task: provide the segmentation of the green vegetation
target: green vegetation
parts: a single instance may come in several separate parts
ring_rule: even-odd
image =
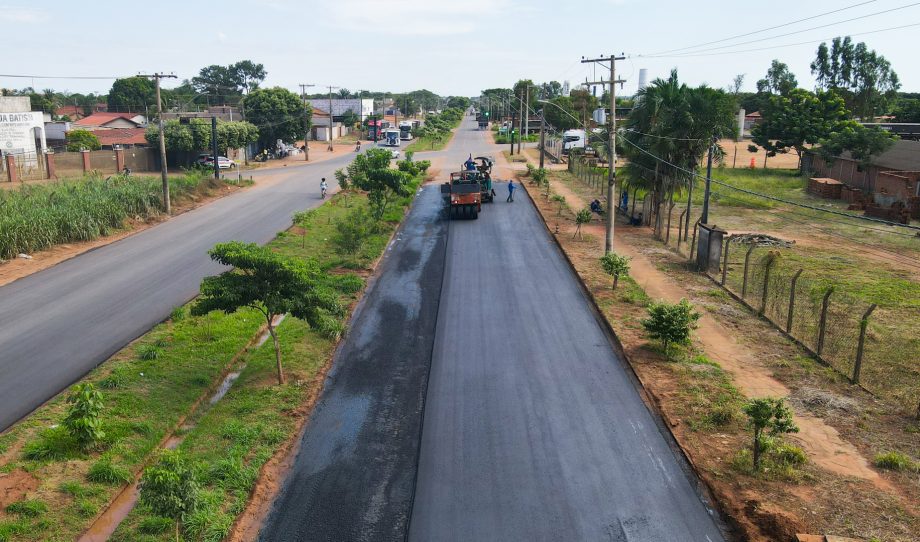
[[[102,458],[91,466],[87,474],[87,479],[92,482],[113,485],[124,485],[133,479],[132,474],[125,468],[115,464],[108,458]]]
[[[44,502],[33,499],[31,500],[24,500],[15,502],[9,505],[5,509],[7,513],[16,515],[27,518],[33,518],[41,516],[49,510],[47,506]]]
[[[265,317],[268,331],[273,341],[276,359],[278,384],[284,384],[285,380],[275,320],[279,316],[289,314],[304,321],[331,339],[337,338],[343,331],[338,319],[344,316],[344,308],[340,305],[330,280],[322,273],[315,261],[296,259],[279,255],[267,247],[262,247],[256,244],[234,241],[216,245],[209,253],[212,260],[232,269],[216,276],[207,277],[202,281],[201,294],[191,312],[196,315],[205,315],[213,311],[222,311],[229,314],[244,308],[254,309]]]
[[[66,401],[70,406],[62,425],[81,448],[85,450],[95,447],[105,435],[102,429],[102,423],[101,416],[103,407],[102,394],[94,388],[93,383],[84,382],[76,385]]]
[[[617,288],[620,277],[628,275],[630,265],[629,265],[631,258],[611,252],[600,258],[601,265],[605,273],[613,277],[613,289]]]
[[[165,121],[164,125],[165,143],[168,152],[193,152],[211,149],[212,145],[211,122],[205,119],[188,119],[188,124],[181,124],[179,119]],[[226,121],[218,120],[217,129],[217,143],[218,149],[237,149],[259,140],[260,131],[255,125],[244,121]],[[152,145],[158,145],[159,137],[159,128],[157,124],[150,124],[145,132],[145,139]]]
[[[199,487],[193,471],[186,463],[181,453],[177,451],[165,450],[161,455],[156,464],[147,468],[141,481],[139,501],[158,516],[171,518],[175,523],[175,538],[179,541],[179,524],[197,509],[199,496]],[[149,522],[145,527],[150,528]]]
[[[534,142],[539,141],[539,134],[529,134],[521,137],[516,131],[513,135],[515,145],[519,142]],[[511,143],[512,134],[503,134],[499,133],[494,135],[495,143],[501,145],[506,145]]]
[[[774,440],[784,434],[799,432],[792,419],[792,412],[784,403],[783,399],[765,398],[756,398],[749,400],[743,408],[744,413],[748,416],[748,423],[753,433],[753,470],[759,471],[761,467],[761,454],[774,445]],[[801,458],[800,463],[804,463],[804,454],[793,453],[787,448],[779,451],[780,457],[784,459],[790,457],[795,461]]]
[[[97,150],[101,149],[101,145],[97,136],[90,131],[77,129],[67,132],[65,141],[66,145],[66,150],[70,152],[78,152],[84,150]]]
[[[303,138],[312,118],[312,108],[305,107],[301,97],[288,90],[281,87],[253,90],[244,98],[243,102],[248,120],[259,127],[258,140],[261,147],[265,148],[273,146],[278,139],[287,142],[292,142]]]
[[[684,345],[689,343],[692,330],[696,327],[696,323],[701,316],[686,299],[681,299],[680,303],[674,304],[663,302],[649,304],[648,310],[648,318],[641,322],[643,327],[648,333],[651,338],[661,341],[663,345],[666,356],[671,357],[671,345]]]
[[[458,126],[464,115],[464,109],[448,108],[438,114],[430,114],[425,117],[424,124],[412,133],[416,139],[405,149],[405,153],[428,150],[440,150],[444,148],[450,139],[451,131]]]
[[[89,177],[78,181],[64,181],[41,185],[25,185],[18,190],[0,191],[0,258],[7,259],[22,253],[29,253],[49,248],[57,244],[90,240],[110,234],[123,227],[128,219],[137,216],[145,219],[161,213],[161,182],[159,178],[143,177],[124,179],[117,177],[106,179]],[[170,178],[170,190],[176,200],[196,194],[204,194],[222,185],[210,176],[188,171],[183,177]]]
[[[916,464],[905,454],[895,451],[877,454],[874,459],[874,463],[877,467],[889,470],[899,471],[916,470],[920,470],[920,464]]]

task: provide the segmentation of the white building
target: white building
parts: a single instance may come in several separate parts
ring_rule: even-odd
[[[331,99],[333,117],[340,117],[350,110],[359,115],[362,122],[370,115],[374,113],[374,99]],[[314,108],[327,113],[329,112],[330,101],[327,99],[311,99],[310,103]]]
[[[2,96],[0,100],[0,155],[16,155],[16,160],[24,165],[36,165],[41,154],[47,150],[47,146],[44,125],[44,114],[40,111],[31,111],[31,105],[29,96]]]

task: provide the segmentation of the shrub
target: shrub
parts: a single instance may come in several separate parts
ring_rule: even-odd
[[[546,169],[542,168],[536,168],[531,174],[533,181],[536,185],[541,186],[548,183],[547,177],[547,173]]]
[[[69,152],[79,152],[84,149],[92,151],[101,149],[101,144],[97,136],[90,131],[80,129],[76,129],[68,132],[65,137],[66,150]]]
[[[371,218],[364,208],[356,208],[337,221],[335,225],[335,232],[332,236],[332,242],[338,252],[342,254],[355,254],[360,250],[366,239],[373,229],[373,223]]]
[[[140,487],[140,502],[149,507],[157,515],[171,518],[176,524],[178,532],[178,524],[197,509],[199,494],[199,488],[192,471],[186,464],[181,452],[168,450],[163,452],[156,464],[149,467],[145,470]]]
[[[913,467],[913,463],[907,455],[896,451],[892,451],[890,452],[877,454],[874,459],[874,463],[877,467],[889,470],[900,471],[908,470]]]
[[[124,378],[121,372],[117,370],[113,370],[113,371],[99,382],[100,387],[104,389],[114,389],[119,387],[124,383]]]
[[[132,477],[130,473],[126,468],[113,464],[110,459],[105,458],[98,461],[92,465],[87,474],[87,479],[93,482],[114,485],[120,485],[128,483]]]
[[[630,258],[611,252],[604,255],[600,260],[603,270],[604,268],[605,273],[613,277],[613,289],[616,289],[620,276],[624,276],[628,275],[629,271]]]
[[[335,170],[334,175],[341,190],[341,191],[345,191],[349,190],[351,186],[350,181],[345,171],[342,168]],[[295,218],[295,224],[297,221]]]
[[[648,310],[649,318],[642,320],[642,325],[652,338],[661,341],[664,347],[666,356],[670,357],[670,352],[672,344],[685,344],[689,343],[691,332],[696,326],[696,322],[701,316],[686,299],[681,299],[680,303],[674,304],[663,302],[649,304]]]
[[[27,517],[32,518],[37,517],[48,511],[47,505],[43,502],[38,500],[33,499],[31,500],[23,500],[12,503],[5,508],[6,512],[8,513],[17,515],[21,517]]]
[[[96,390],[92,383],[81,383],[76,386],[66,402],[70,405],[67,415],[62,424],[70,434],[84,450],[91,448],[102,439],[105,435],[102,429],[101,413],[103,408],[102,393]]]
[[[591,213],[590,209],[586,208],[581,210],[577,213],[575,218],[576,224],[576,229],[575,233],[573,237],[577,236],[581,237],[581,229],[582,225],[590,222],[591,218]]]
[[[798,432],[798,427],[793,423],[791,410],[787,407],[782,399],[768,398],[757,398],[749,400],[742,409],[748,417],[749,426],[753,432],[753,467],[755,471],[760,469],[760,461],[762,453],[767,450],[772,439],[787,433],[793,433]]]
[[[800,447],[784,442],[780,442],[774,446],[770,452],[771,456],[776,462],[786,466],[800,466],[807,463],[807,454]]]
[[[526,171],[525,176],[533,177],[533,175],[536,170],[535,166],[528,162],[526,165]]]
[[[187,308],[183,305],[173,309],[170,315],[170,319],[174,322],[179,322],[185,319],[188,313]]]
[[[732,424],[737,419],[738,411],[732,405],[724,404],[717,404],[706,414],[706,421],[717,427],[724,427]]]
[[[161,353],[160,348],[153,344],[144,344],[139,346],[137,351],[139,359],[146,361],[152,361],[158,359]]]
[[[76,504],[77,510],[80,515],[87,518],[95,516],[98,511],[98,506],[90,500],[86,499],[79,499]]]

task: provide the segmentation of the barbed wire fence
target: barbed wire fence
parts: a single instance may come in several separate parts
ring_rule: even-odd
[[[749,242],[749,236],[731,236],[730,231],[723,242],[720,266],[706,271],[709,277],[749,308],[808,351],[817,360],[871,393],[895,403],[902,412],[920,418],[920,311],[907,306],[880,306],[847,292],[843,278],[798,266],[793,258],[784,257],[785,248],[771,243]],[[692,206],[688,222],[686,202],[673,204],[662,202],[657,211],[648,197],[635,202],[635,212],[644,214],[642,222],[655,228],[655,237],[692,261],[696,249],[699,206]],[[573,156],[569,162],[569,171],[594,193],[602,195],[606,189],[606,171],[586,156]],[[710,214],[718,217],[718,205],[712,205]],[[633,205],[631,201],[625,215],[631,216]],[[865,257],[865,265],[872,265],[871,258]]]

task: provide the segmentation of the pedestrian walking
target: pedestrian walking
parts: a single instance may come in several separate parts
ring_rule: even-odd
[[[514,184],[513,180],[509,180],[508,187],[508,196],[506,200],[508,202],[513,202],[513,195],[516,188],[515,184]]]

